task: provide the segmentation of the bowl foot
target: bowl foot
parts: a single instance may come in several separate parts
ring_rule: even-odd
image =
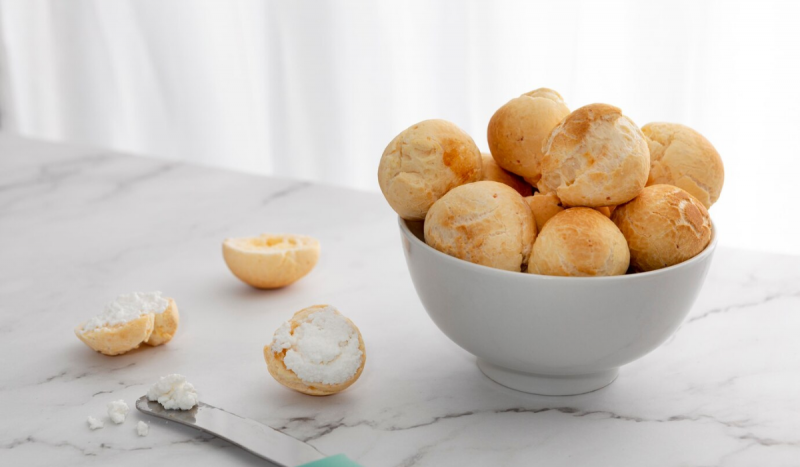
[[[596,373],[580,375],[550,375],[526,373],[508,369],[495,365],[484,360],[478,359],[477,364],[480,370],[493,381],[512,389],[533,394],[553,396],[561,396],[582,394],[600,389],[612,383],[618,375],[618,368],[611,369]]]

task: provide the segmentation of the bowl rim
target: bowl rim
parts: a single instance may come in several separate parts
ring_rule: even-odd
[[[507,275],[511,278],[530,277],[532,281],[542,280],[547,281],[556,281],[565,280],[577,282],[582,281],[600,282],[629,281],[649,278],[671,273],[677,270],[705,260],[712,255],[717,245],[717,229],[715,223],[711,220],[712,227],[711,238],[707,246],[699,253],[690,259],[674,265],[651,271],[613,276],[553,276],[504,270],[474,263],[451,256],[437,250],[418,238],[409,228],[406,220],[398,215],[398,222],[402,235],[410,241],[418,244],[446,262],[450,262],[454,265],[468,269],[475,268],[477,272],[492,274]]]

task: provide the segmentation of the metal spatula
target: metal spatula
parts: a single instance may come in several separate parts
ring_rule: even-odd
[[[164,409],[158,402],[151,402],[144,396],[137,400],[136,408],[143,413],[194,428],[218,437],[238,446],[255,455],[271,462],[275,465],[281,467],[361,467],[343,455],[327,457],[310,445],[257,422],[231,413],[219,408],[202,403],[188,411]]]

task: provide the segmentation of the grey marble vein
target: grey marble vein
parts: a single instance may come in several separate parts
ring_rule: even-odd
[[[281,431],[288,431],[299,426],[307,430],[314,431],[314,434],[300,438],[307,442],[317,440],[341,428],[350,428],[365,426],[375,430],[386,431],[397,431],[412,430],[433,425],[441,421],[473,416],[480,416],[496,414],[517,414],[536,415],[550,412],[578,418],[598,415],[605,419],[636,423],[702,422],[707,421],[731,428],[747,428],[755,425],[746,420],[740,420],[726,421],[710,415],[699,414],[695,415],[675,415],[662,418],[648,418],[600,410],[585,410],[569,407],[521,408],[516,407],[504,409],[467,411],[436,416],[429,420],[407,425],[396,425],[378,422],[374,420],[363,420],[347,421],[343,418],[335,421],[317,425],[315,418],[305,417],[297,417],[289,419],[285,424],[275,428]]]
[[[780,300],[788,298],[796,298],[800,297],[800,291],[793,291],[795,292],[775,293],[771,293],[758,300],[711,309],[698,315],[694,315],[687,320],[687,324],[695,322],[709,317],[710,316],[745,309],[757,307],[776,300]]]
[[[168,174],[183,166],[179,163],[164,163],[140,173],[122,179],[114,182],[111,191],[104,193],[93,200],[93,202],[107,202],[115,197],[131,191],[133,187],[137,187],[144,182],[149,182],[158,177],[162,177]]]
[[[271,193],[262,199],[261,206],[265,206],[287,197],[291,195],[296,192],[300,191],[307,188],[311,186],[311,182],[296,182],[283,189]]]

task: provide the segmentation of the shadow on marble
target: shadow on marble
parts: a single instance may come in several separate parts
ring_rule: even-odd
[[[219,294],[226,296],[232,299],[249,301],[254,300],[263,300],[267,298],[278,298],[294,296],[297,292],[297,289],[302,287],[302,285],[294,284],[282,288],[274,289],[259,289],[237,281],[229,280],[224,281],[209,281],[208,288]]]

